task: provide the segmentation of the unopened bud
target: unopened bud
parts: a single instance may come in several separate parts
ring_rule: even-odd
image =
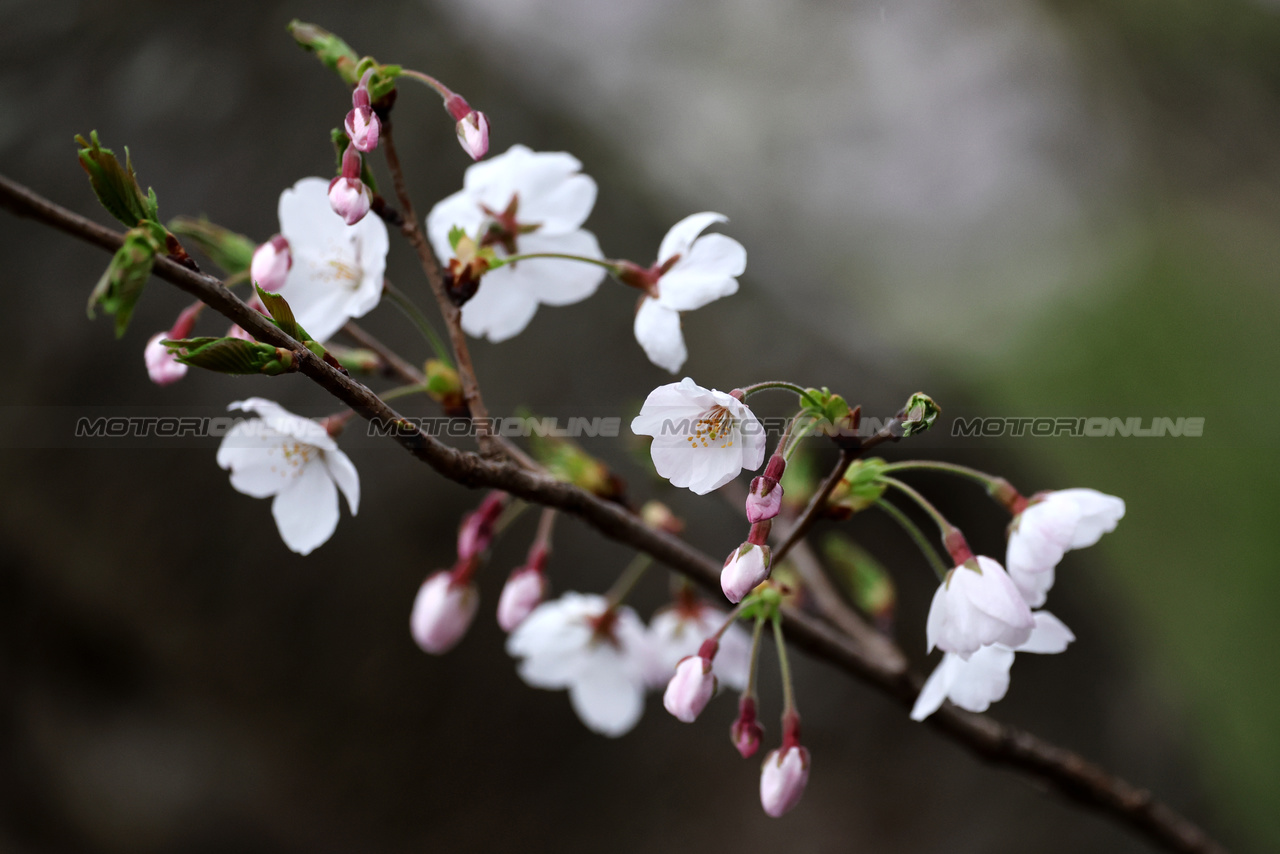
[[[755,478],[751,481],[750,490],[745,503],[745,508],[748,521],[753,524],[776,517],[780,511],[783,497],[783,489],[779,481],[771,477],[763,475]]]
[[[455,646],[466,632],[474,616],[478,603],[478,594],[474,585],[468,582],[455,583],[455,571],[440,571],[429,577],[422,585],[415,599],[410,622],[411,634],[420,648],[431,654],[443,654]]]
[[[809,777],[810,765],[809,751],[804,747],[798,745],[774,750],[769,753],[763,763],[760,785],[761,804],[764,810],[771,817],[780,817],[795,807],[803,795]]]
[[[292,256],[288,240],[278,233],[270,240],[257,247],[253,255],[250,267],[250,279],[264,290],[270,292],[278,291],[284,285],[292,265]]]
[[[712,662],[699,654],[682,659],[677,665],[675,674],[668,684],[663,697],[664,707],[679,720],[686,723],[692,723],[705,707],[714,694],[716,687],[716,680],[712,672]]]
[[[149,376],[152,382],[161,386],[170,384],[179,380],[187,373],[188,366],[178,361],[172,352],[161,342],[169,337],[169,333],[161,332],[154,335],[148,342],[144,350],[144,359]]]
[[[535,565],[526,565],[513,571],[507,580],[500,595],[497,611],[497,619],[501,628],[508,633],[515,630],[544,599],[546,587],[546,580],[541,568]]]
[[[921,392],[917,392],[910,397],[899,416],[903,426],[903,437],[907,438],[924,432],[932,426],[941,411],[940,407],[928,396]]]
[[[489,146],[489,122],[485,114],[470,107],[466,100],[457,94],[451,93],[445,100],[445,107],[456,121],[456,131],[460,144],[465,152],[474,160],[479,160],[487,153]]]
[[[505,492],[495,491],[488,494],[477,509],[464,517],[459,529],[457,546],[459,562],[466,562],[478,558],[491,544],[493,537],[493,529],[498,517],[506,504],[508,496]]]
[[[763,729],[756,718],[756,702],[752,696],[745,695],[740,698],[739,705],[739,716],[731,726],[730,734],[733,744],[743,758],[749,758],[757,752],[763,736]]]
[[[747,542],[733,551],[726,560],[721,575],[722,590],[731,603],[738,603],[758,585],[768,578],[770,566],[770,548],[766,545],[758,545]]]
[[[673,534],[680,534],[684,528],[684,524],[664,503],[654,500],[650,500],[643,505],[640,512],[642,520],[646,526]]]

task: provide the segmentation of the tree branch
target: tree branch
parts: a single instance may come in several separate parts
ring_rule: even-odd
[[[394,440],[445,477],[472,488],[500,488],[517,497],[576,515],[607,537],[645,553],[712,590],[719,590],[720,563],[672,535],[647,527],[635,514],[578,488],[503,460],[495,461],[445,445],[402,418],[365,386],[331,367],[232,294],[218,279],[185,268],[168,258],[156,258],[153,274],[206,303],[260,340],[292,351],[299,371],[365,418],[399,422],[402,429],[394,431]],[[1151,795],[1070,751],[985,716],[966,713],[948,704],[928,719],[930,725],[991,762],[1023,772],[1045,782],[1062,795],[1100,811],[1169,851],[1220,854],[1225,850],[1190,821]],[[817,618],[788,609],[785,614],[788,639],[818,659],[874,685],[909,708],[922,684],[919,677],[880,657]],[[57,205],[0,175],[0,205],[111,252],[122,244],[122,235]]]

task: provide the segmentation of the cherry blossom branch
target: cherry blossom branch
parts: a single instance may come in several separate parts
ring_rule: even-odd
[[[431,247],[418,224],[417,215],[411,201],[394,141],[391,121],[389,117],[383,122],[381,140],[397,197],[401,206],[403,220],[399,228],[418,255],[422,268],[445,321],[463,388],[463,395],[476,428],[477,440],[481,450],[486,456],[494,456],[501,452],[501,443],[495,443],[491,434],[488,412],[481,395],[465,334],[461,326],[461,310],[448,296],[438,262]]]
[[[538,472],[449,447],[405,421],[366,387],[329,365],[231,293],[220,280],[157,257],[152,273],[207,304],[260,340],[291,351],[300,372],[365,418],[399,423],[393,439],[445,477],[467,487],[501,489],[516,497],[573,514],[608,538],[636,549],[712,590],[719,590],[720,563],[667,532],[647,527],[634,512]],[[1143,789],[1138,788],[1074,753],[984,715],[975,715],[946,705],[928,719],[928,724],[991,762],[1020,771],[1045,782],[1063,796],[1099,810],[1170,851],[1221,854],[1226,850],[1193,823]],[[820,620],[792,609],[784,609],[786,634],[792,642],[815,657],[873,685],[908,708],[914,702],[922,680],[897,664],[888,662]],[[0,175],[0,205],[113,253],[123,243],[123,235],[52,203],[20,185]]]

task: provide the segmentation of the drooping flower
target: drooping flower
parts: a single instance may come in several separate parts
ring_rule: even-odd
[[[743,402],[726,393],[701,387],[688,377],[680,382],[658,387],[649,394],[630,427],[636,434],[653,436],[650,451],[657,472],[676,486],[688,488],[700,495],[719,488],[737,476],[744,469],[757,470],[764,460],[766,434],[758,419]]]
[[[460,641],[473,620],[478,604],[478,592],[471,580],[470,564],[461,564],[452,570],[443,570],[433,574],[422,584],[415,599],[410,619],[411,634],[420,648],[429,653],[438,655],[449,651]]]
[[[445,107],[456,121],[456,131],[461,147],[474,160],[480,160],[489,150],[489,121],[485,114],[472,108],[462,96],[452,93],[445,101]]]
[[[1066,551],[1093,545],[1106,533],[1113,531],[1126,511],[1123,499],[1086,488],[1077,488],[1044,493],[1033,497],[1027,505],[1011,522],[1007,556],[1008,572],[1029,606],[1038,607],[1044,603],[1055,579],[1055,569]]]
[[[721,580],[722,590],[731,603],[738,603],[759,584],[769,577],[771,564],[771,554],[768,546],[744,542],[728,556],[722,569]]]
[[[764,474],[753,479],[745,503],[746,517],[751,524],[772,519],[777,516],[781,509],[784,492],[780,482],[786,466],[785,458],[776,451],[766,467]]]
[[[610,608],[607,600],[600,596],[571,592],[540,605],[508,636],[507,653],[521,660],[517,672],[529,686],[551,690],[567,689],[575,712],[589,729],[610,737],[618,737],[633,728],[643,713],[645,688],[646,637],[643,623],[631,608],[623,606]]]
[[[592,258],[603,258],[595,236],[581,227],[596,201],[596,181],[580,172],[581,162],[564,152],[536,152],[517,144],[503,154],[467,168],[463,189],[434,205],[426,220],[426,232],[439,258],[445,263],[454,256],[448,233],[456,226],[484,246],[491,247],[499,258],[532,253],[561,253]],[[536,258],[505,265],[485,274],[475,295],[462,306],[462,326],[469,334],[498,342],[515,336],[529,324],[540,305],[568,305],[593,295],[606,271],[593,264],[561,259]]]
[[[713,673],[712,662],[700,655],[690,655],[680,661],[664,692],[663,702],[666,710],[679,720],[686,723],[692,723],[705,707],[715,692],[717,681]]]
[[[338,490],[345,496],[352,515],[357,514],[360,494],[359,479],[355,467],[319,422],[290,413],[278,404],[260,397],[231,403],[230,408],[254,413],[258,416],[236,424],[225,435],[216,456],[219,467],[230,471],[231,486],[239,492],[258,498],[273,497],[272,513],[285,546],[305,556],[329,539],[336,528],[339,517]]]
[[[657,261],[648,270],[629,266],[622,277],[624,282],[644,291],[634,322],[634,334],[651,362],[676,374],[687,359],[687,351],[680,325],[680,313],[698,309],[722,297],[736,293],[738,286],[737,277],[745,271],[746,251],[738,241],[719,233],[701,235],[712,223],[727,222],[726,216],[712,212],[703,212],[690,215],[674,225],[661,242]]]
[[[293,262],[288,240],[278,233],[270,240],[257,247],[253,254],[250,269],[250,279],[268,292],[279,291],[284,285]]]
[[[650,663],[647,673],[650,686],[657,687],[667,684],[679,662],[688,656],[697,654],[704,640],[712,636],[724,623],[727,613],[692,595],[682,595],[675,604],[659,611],[651,618],[649,628]],[[746,687],[750,661],[751,634],[735,622],[721,636],[718,650],[712,660],[714,675],[725,686],[739,691]]]
[[[1032,614],[1013,583],[998,562],[988,557],[980,556],[969,560],[950,571],[933,598],[926,625],[928,649],[936,647],[966,659],[983,647],[997,642],[1012,649],[1026,642],[1034,626]]]
[[[1075,639],[1074,634],[1057,618],[1046,610],[1033,613],[1035,626],[1027,641],[1014,649],[998,644],[981,647],[966,660],[953,653],[946,653],[938,666],[925,682],[910,715],[913,720],[922,721],[937,710],[946,699],[963,709],[978,713],[986,711],[990,704],[1003,698],[1009,686],[1009,672],[1017,652],[1048,654],[1060,653]]]
[[[760,785],[761,802],[764,810],[771,817],[780,817],[795,807],[803,795],[810,773],[810,753],[799,741],[799,721],[794,712],[785,712],[783,720],[784,732],[782,746],[770,752],[763,761]]]
[[[379,217],[367,217],[352,227],[330,209],[327,184],[322,178],[304,178],[282,193],[279,202],[280,229],[291,250],[293,262],[280,293],[288,302],[299,324],[318,341],[325,341],[350,319],[363,316],[377,305],[381,297],[389,240],[386,226]]]

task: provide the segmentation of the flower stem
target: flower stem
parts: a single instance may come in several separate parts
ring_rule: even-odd
[[[875,502],[876,506],[885,512],[899,524],[926,558],[940,581],[945,579],[948,568],[942,562],[933,546],[925,535],[913,521],[900,509],[882,498]]]
[[[596,265],[604,268],[614,275],[618,275],[620,271],[618,263],[607,259],[599,259],[565,253],[541,252],[514,255],[500,258],[501,266],[521,260],[544,258],[576,261]]]
[[[784,381],[767,381],[750,385],[742,389],[744,400],[751,395],[761,391],[776,389],[783,389],[792,391],[815,406],[822,406],[819,402],[809,394],[807,390],[797,384]]]
[[[982,485],[993,500],[1015,513],[1019,502],[1025,504],[1025,500],[1015,488],[1005,479],[969,467],[947,462],[930,460],[908,460],[888,464],[883,470],[884,472],[921,470],[939,471],[967,478],[977,482]]]
[[[647,553],[638,553],[633,559],[606,595],[609,609],[615,608],[623,602],[641,579],[652,562],[652,558]]]
[[[943,544],[957,565],[973,557],[961,532],[954,526],[917,490],[894,478],[881,476],[878,481],[899,490],[909,497],[929,515],[938,527]]]
[[[433,89],[443,98],[447,99],[453,95],[454,93],[435,78],[425,73],[410,69],[401,69],[400,76],[409,77],[427,85]]]
[[[379,394],[380,399],[384,402],[416,393],[424,393],[428,390],[425,385],[417,384],[400,386]]]
[[[784,697],[784,707],[783,714],[795,713],[795,704],[792,680],[781,623],[781,612],[776,610],[772,617],[772,623],[783,685]]]
[[[502,512],[498,519],[494,522],[492,535],[495,540],[503,531],[520,518],[530,505],[525,501],[515,498]]]
[[[728,613],[723,623],[712,636],[715,640],[719,641],[724,634],[738,619],[745,606],[752,603],[751,597],[747,597]]]
[[[752,697],[756,696],[756,678],[758,659],[765,619],[764,615],[759,615],[756,620],[753,630],[749,664],[748,681],[742,696]]]
[[[412,300],[389,281],[384,279],[383,292],[412,322],[428,342],[437,357],[449,367],[454,368],[453,361],[448,350],[424,314]]]

